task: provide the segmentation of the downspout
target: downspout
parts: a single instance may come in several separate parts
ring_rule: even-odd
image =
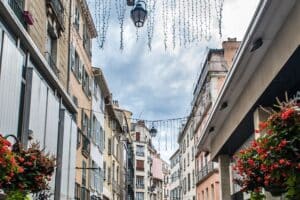
[[[71,58],[70,54],[71,50],[71,35],[72,19],[72,4],[73,0],[70,0],[69,7],[69,24],[68,41],[68,64],[67,69],[68,67],[67,76],[67,93],[70,94],[70,87],[69,89],[70,83],[70,70]]]

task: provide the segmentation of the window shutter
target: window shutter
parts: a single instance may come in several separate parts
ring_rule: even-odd
[[[84,68],[84,66],[81,60],[79,58],[79,63],[77,75],[79,77],[77,77],[80,83],[82,83],[82,72]]]
[[[140,132],[136,132],[136,141],[140,141]]]
[[[70,69],[73,71],[75,71],[75,46],[72,44],[70,44]]]

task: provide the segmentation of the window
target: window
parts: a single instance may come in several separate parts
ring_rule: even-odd
[[[191,187],[191,180],[190,173],[188,173],[188,191],[190,191]]]
[[[136,160],[136,169],[140,171],[144,171],[144,161],[142,160]]]
[[[82,185],[85,186],[86,186],[86,169],[87,165],[86,167],[86,162],[84,161],[82,161]]]
[[[81,134],[79,128],[77,131],[77,148],[79,148],[81,143]]]
[[[190,162],[190,156],[188,152],[187,157],[187,166],[189,166]]]
[[[214,184],[211,184],[211,199],[214,200],[215,199],[214,195],[215,197],[214,190]]]
[[[184,172],[186,169],[186,159],[184,157]]]
[[[187,139],[186,137],[187,147],[189,147],[189,133],[187,133]]]
[[[80,10],[78,6],[76,6],[75,11],[75,20],[74,25],[76,30],[79,32],[80,24]]]
[[[195,185],[195,171],[193,169],[192,176],[192,182],[193,180],[192,184],[193,189]]]
[[[83,111],[85,110],[82,110],[82,114],[81,125],[82,125],[81,130],[83,134],[88,135],[89,125],[89,120],[88,115]]]
[[[75,183],[75,200],[80,200],[81,191],[80,190],[80,185],[77,183]]]
[[[113,161],[112,168],[112,181],[115,181],[115,161]]]
[[[136,200],[144,200],[144,193],[142,192],[136,192]]]
[[[195,154],[194,149],[194,145],[192,148],[192,162],[194,160]]]
[[[108,155],[111,155],[112,153],[112,143],[111,139],[108,139]]]
[[[90,84],[90,80],[89,80],[90,78],[86,70],[84,69],[86,68],[83,68],[82,77],[82,86],[84,91],[86,95],[90,97],[91,95],[90,85],[92,82]]]
[[[206,188],[206,199],[209,199],[209,195],[208,188]]]
[[[140,145],[137,145],[136,148],[136,155],[139,156],[144,157],[145,153],[144,155],[144,146]]]
[[[48,63],[53,71],[57,74],[58,72],[58,70],[56,66],[57,48],[57,40],[55,36],[54,31],[50,31],[54,29],[48,25],[47,39],[46,48],[46,58],[48,62]]]
[[[111,169],[112,168],[108,167],[108,176],[107,181],[108,179],[108,184],[112,183],[111,182]]]
[[[144,177],[142,176],[136,176],[136,188],[139,189],[144,189]]]
[[[140,141],[140,132],[136,132],[136,141]]]
[[[88,138],[84,135],[82,135],[82,154],[86,157],[88,157],[90,152],[90,142]]]
[[[74,59],[74,61],[72,61],[72,65],[71,68],[75,75],[75,76],[80,83],[82,82],[82,71],[84,67],[83,63],[82,63],[78,54],[75,49],[75,47],[72,48],[74,48],[73,52],[70,52],[75,55],[72,55],[72,59]]]
[[[103,176],[105,182],[106,179],[106,162],[104,160],[103,165]]]

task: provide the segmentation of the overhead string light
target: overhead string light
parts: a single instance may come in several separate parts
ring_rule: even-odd
[[[115,0],[115,4],[117,16],[119,22],[120,28],[120,50],[123,50],[124,48],[124,20],[127,4],[126,0]]]
[[[147,16],[145,30],[141,26],[138,31],[130,31],[125,33],[136,34],[137,41],[140,39],[139,34],[143,35],[142,31],[147,32],[147,45],[149,50],[152,50],[153,37],[156,35],[155,31],[161,32],[161,37],[165,50],[180,47],[189,47],[193,45],[200,45],[202,41],[207,41],[211,40],[214,31],[218,32],[218,36],[222,37],[222,30],[223,14],[224,0],[148,0],[144,0]],[[110,27],[112,11],[112,3],[115,3],[116,17],[119,23],[120,33],[120,49],[123,50],[125,45],[124,35],[125,17],[127,5],[126,4],[126,0],[88,0],[91,11],[93,14],[95,24],[98,34],[97,42],[100,49],[104,49],[105,44],[107,41],[108,34],[107,33]],[[163,22],[156,25],[155,21],[161,21]],[[169,49],[169,43],[173,47]]]
[[[112,1],[110,0],[95,0],[92,2],[91,0],[89,6],[92,7],[93,3],[94,3],[93,10],[94,8],[94,19],[96,28],[98,33],[97,42],[100,49],[104,49],[104,45],[106,41],[107,33],[109,25],[109,21],[111,14],[112,5]]]
[[[152,43],[154,31],[155,20],[156,8],[156,4],[157,0],[148,0],[147,3],[148,16],[147,25],[147,36],[148,40],[147,44],[150,51],[152,50]]]

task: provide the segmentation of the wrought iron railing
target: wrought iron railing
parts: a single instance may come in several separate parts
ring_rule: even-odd
[[[144,189],[145,187],[145,185],[143,184],[136,184],[136,188],[139,189]]]
[[[144,157],[145,155],[145,153],[140,151],[137,151],[136,154],[137,156]]]
[[[52,53],[46,52],[46,58],[48,62],[48,63],[53,71],[56,75],[57,76],[59,76],[60,71],[59,70],[57,67],[56,62],[52,55],[50,54]]]
[[[58,22],[62,29],[64,29],[64,8],[62,3],[61,0],[47,0],[48,5],[50,5],[52,9],[53,10]]]
[[[25,22],[23,14],[24,14],[24,0],[7,0],[8,3],[16,15],[19,20],[22,24],[24,26],[26,26],[26,22]]]
[[[197,175],[197,183],[201,181],[207,177],[208,175],[217,170],[217,164],[213,162],[210,162],[200,170]]]

